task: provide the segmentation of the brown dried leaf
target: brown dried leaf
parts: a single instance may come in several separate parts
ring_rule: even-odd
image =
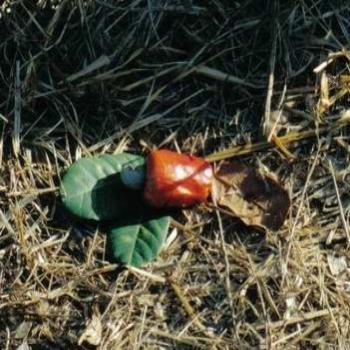
[[[241,163],[235,161],[223,163],[215,173],[215,178],[213,182],[212,196],[214,203],[229,210],[237,217],[243,221],[246,225],[259,227],[265,230],[276,230],[280,228],[284,222],[290,206],[290,200],[287,191],[280,186],[276,181],[269,177],[264,177],[255,170]]]

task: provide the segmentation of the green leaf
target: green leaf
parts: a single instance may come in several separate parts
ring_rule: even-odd
[[[114,155],[103,155],[98,157],[84,158],[73,164],[68,170],[61,183],[60,190],[62,200],[66,208],[73,214],[85,219],[100,220],[112,220],[126,217],[132,215],[134,210],[142,203],[140,192],[133,191],[126,187],[121,180],[121,171],[127,167],[135,168],[140,166],[144,166],[145,162],[144,157],[125,153]]]
[[[149,218],[144,220],[140,219],[131,224],[127,224],[112,228],[108,235],[108,247],[114,259],[124,264],[139,267],[146,263],[153,261],[158,254],[163,244],[169,228],[170,220],[170,216],[159,216],[154,218]]]

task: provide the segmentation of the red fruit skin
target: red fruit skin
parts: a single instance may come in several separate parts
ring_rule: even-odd
[[[147,161],[147,172],[144,199],[150,206],[158,208],[186,208],[205,201],[210,195],[213,173],[210,163],[202,159],[190,155],[182,154],[163,149],[154,151],[149,154]]]

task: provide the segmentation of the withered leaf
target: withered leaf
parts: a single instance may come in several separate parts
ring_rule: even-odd
[[[289,196],[286,190],[272,178],[263,176],[256,170],[236,161],[222,163],[216,171],[213,183],[212,195],[214,203],[229,210],[233,215],[237,217],[249,226],[255,226],[267,230],[277,230],[283,225],[290,206],[290,201]]]

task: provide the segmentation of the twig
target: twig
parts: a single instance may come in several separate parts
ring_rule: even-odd
[[[45,194],[55,192],[59,190],[59,187],[49,187],[51,188],[41,189],[34,189],[30,191],[19,191],[6,193],[6,197],[16,197],[20,196],[29,195],[36,196]],[[4,190],[0,189],[0,193],[1,192]]]
[[[253,84],[245,81],[242,79],[224,72],[205,66],[202,65],[195,68],[194,71],[195,73],[200,74],[209,78],[224,82],[227,82],[252,88],[258,89],[262,89],[266,87],[259,85]]]
[[[173,334],[169,332],[165,332],[158,329],[153,329],[151,332],[156,335],[161,337],[168,338],[179,343],[180,343],[192,346],[199,349],[207,349],[207,344],[206,346],[199,344],[197,340],[200,340],[204,342],[209,343],[209,339],[199,338],[195,337],[191,337],[185,336],[187,337],[181,336],[182,337]]]
[[[220,234],[220,239],[223,252],[224,259],[225,265],[225,288],[229,303],[229,304],[231,311],[232,324],[233,328],[234,328],[236,324],[235,317],[233,301],[233,298],[231,290],[230,272],[230,268],[226,247],[224,236],[224,230],[219,210],[215,210],[216,215],[218,219],[219,230]]]
[[[323,309],[325,310],[313,311],[309,312],[302,315],[303,316],[298,316],[292,317],[286,320],[282,320],[271,323],[266,323],[258,325],[254,328],[257,330],[265,330],[266,328],[273,329],[297,323],[299,323],[312,320],[313,319],[318,318],[329,315],[332,312],[337,312],[337,310],[335,309]]]
[[[269,76],[267,93],[265,107],[265,113],[264,117],[265,117],[263,128],[264,135],[268,137],[270,125],[271,107],[271,102],[273,94],[274,82],[274,75],[276,58],[277,34],[275,33],[273,40],[271,53],[270,62],[270,71]]]
[[[15,155],[18,156],[20,149],[20,139],[21,117],[21,90],[20,69],[20,62],[16,60],[16,69],[15,84],[14,115],[14,119],[13,140],[12,139],[13,146],[13,150]]]
[[[265,150],[274,147],[275,145],[274,143],[270,143],[266,141],[256,143],[243,145],[239,146],[235,146],[221,151],[215,152],[207,156],[206,155],[206,160],[212,162],[249,154],[256,152]],[[302,132],[293,132],[285,135],[278,138],[281,145],[286,145],[318,136],[318,135],[336,130],[338,128],[345,126],[350,123],[350,118],[341,118],[334,125],[330,126],[322,127],[317,130],[310,130]]]
[[[194,310],[184,295],[181,289],[175,282],[171,281],[170,280],[170,284],[176,295],[180,301],[185,311],[191,319],[201,331],[204,331],[207,335],[207,331],[206,328],[199,320]]]
[[[131,266],[128,267],[128,268],[130,272],[131,272],[136,275],[140,275],[145,277],[155,282],[164,284],[166,281],[166,279],[164,277],[156,275],[144,270]]]

